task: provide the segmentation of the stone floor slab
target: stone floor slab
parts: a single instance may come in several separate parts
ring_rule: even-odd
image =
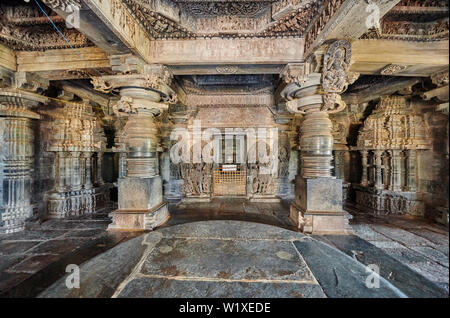
[[[225,282],[197,281],[139,277],[128,283],[118,296],[120,298],[146,297],[157,298],[176,298],[180,297],[199,298],[324,298],[325,295],[319,285],[309,284],[287,283],[270,283],[248,282]]]
[[[337,248],[344,253],[358,261],[362,264],[367,265],[373,264],[377,265],[380,271],[380,275],[394,285],[409,297],[419,297],[423,298],[432,297],[447,297],[446,293],[435,285],[432,281],[421,275],[407,265],[389,255],[386,250],[377,247],[362,239],[357,236],[331,235],[326,235],[322,236],[314,236],[315,238],[320,239]]]
[[[0,255],[22,254],[23,253],[29,250],[35,246],[41,243],[41,241],[3,241],[1,242],[0,243]]]
[[[434,243],[422,237],[402,229],[389,226],[375,224],[371,225],[372,229],[386,236],[407,246],[430,246],[434,245]]]
[[[434,261],[445,267],[449,268],[449,260],[448,256],[438,250],[435,249],[430,247],[411,247],[411,249],[422,254],[426,256],[426,259],[429,259]]]
[[[297,253],[291,242],[287,241],[254,241],[207,239],[195,239],[164,238],[156,246],[143,265],[142,274],[173,277],[198,277],[216,279],[243,280],[291,280],[312,281],[313,277],[306,265]]]
[[[288,231],[279,227],[255,223],[223,220],[219,221],[213,220],[215,221],[206,221],[190,223],[160,229],[160,230],[164,237],[188,238],[193,237],[202,238],[225,239],[265,240],[285,240],[300,239],[305,237],[303,234],[291,231]]]
[[[401,291],[381,277],[379,288],[368,288],[366,281],[371,273],[367,271],[367,267],[328,245],[318,241],[312,240],[295,241],[294,244],[307,263],[313,274],[321,286],[324,292],[328,297],[339,298],[390,298],[407,297]]]

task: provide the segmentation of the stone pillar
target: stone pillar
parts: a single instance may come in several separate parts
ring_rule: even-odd
[[[390,163],[389,156],[388,152],[384,152],[382,157],[383,167],[383,182],[384,188],[388,188],[390,183]]]
[[[283,70],[281,75],[288,84],[281,94],[288,101],[286,105],[289,111],[305,115],[300,128],[300,156],[302,167],[300,174],[296,176],[295,201],[290,208],[290,218],[300,231],[307,233],[322,234],[351,234],[352,230],[348,223],[350,215],[342,209],[342,180],[332,176],[332,158],[333,145],[332,124],[329,118],[329,113],[339,112],[345,108],[345,104],[341,99],[338,93],[343,91],[345,84],[341,87],[333,86],[330,81],[331,73],[341,72],[345,75],[350,62],[351,51],[350,44],[345,41],[337,41],[330,45],[324,59],[323,73],[309,73],[309,63],[289,65]],[[338,55],[343,59],[340,63],[329,63],[329,59]],[[334,67],[341,67],[347,65],[344,69],[338,70]],[[342,54],[335,54],[339,50]],[[347,80],[343,78],[343,85]]]
[[[159,167],[157,149],[159,137],[155,117],[168,108],[168,102],[176,102],[176,95],[169,87],[172,77],[167,68],[161,65],[146,65],[142,73],[127,75],[120,74],[92,79],[96,89],[106,92],[113,88],[120,89],[121,100],[115,107],[115,113],[128,113],[128,120],[123,129],[121,137],[126,151],[126,173],[118,181],[118,209],[112,212],[113,223],[109,225],[109,230],[151,230],[165,223],[170,217],[167,205],[163,200],[162,178],[159,174]]]
[[[333,149],[333,137],[331,133],[332,125],[331,121],[327,112],[317,111],[317,108],[311,108],[306,110],[304,120],[300,129],[300,146],[301,152],[300,156],[301,162],[301,173],[304,178],[328,178],[332,176],[332,163],[333,157],[332,153]]]
[[[84,188],[86,189],[90,189],[93,187],[92,178],[92,153],[88,152],[84,152],[83,154],[84,162],[85,173],[84,182]]]
[[[375,150],[374,153],[375,176],[375,188],[379,190],[383,189],[382,170],[382,151],[380,150]]]
[[[36,106],[41,102],[46,102],[47,98],[18,89],[0,88],[0,93],[0,233],[12,233],[24,230],[25,226],[25,221],[33,215],[32,194],[32,188],[34,164],[34,120],[39,119],[40,116],[30,109]]]
[[[368,151],[364,150],[361,151],[362,165],[362,169],[361,186],[362,186],[366,187],[368,184]]]
[[[389,152],[391,159],[391,177],[390,188],[388,188],[392,191],[401,191],[401,189],[402,163],[401,150],[390,150]]]
[[[407,171],[406,189],[404,190],[411,192],[416,192],[417,190],[417,176],[416,172],[417,166],[417,152],[415,149],[411,149],[406,151],[406,173]]]

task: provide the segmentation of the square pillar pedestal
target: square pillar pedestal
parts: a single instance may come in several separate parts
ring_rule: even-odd
[[[345,212],[342,207],[342,179],[322,178],[306,179],[297,175],[295,190],[295,202],[291,204],[290,211],[290,219],[297,227],[299,231],[310,234],[353,234],[349,221],[352,217],[349,213]]]
[[[167,203],[163,202],[162,181],[160,176],[156,176],[151,178],[134,178],[126,177],[118,180],[118,210],[113,211],[111,215],[113,219],[113,223],[109,225],[108,230],[138,231],[151,230],[167,222],[170,217],[168,209]]]

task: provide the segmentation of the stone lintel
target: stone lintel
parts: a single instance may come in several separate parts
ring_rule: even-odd
[[[284,64],[294,62],[302,62],[303,58],[304,38],[294,38],[290,39],[282,38],[263,38],[241,39],[229,39],[213,38],[211,39],[201,39],[177,41],[175,40],[154,41],[150,42],[149,59],[153,63],[159,63],[169,65],[187,65],[210,64]]]

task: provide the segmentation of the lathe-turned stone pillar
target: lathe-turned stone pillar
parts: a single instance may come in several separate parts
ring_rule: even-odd
[[[12,233],[20,231],[25,228],[25,221],[33,215],[32,194],[32,187],[34,164],[34,120],[39,119],[39,115],[31,110],[32,107],[37,106],[40,102],[45,103],[47,99],[39,95],[15,88],[1,88],[0,91],[0,233]]]
[[[115,75],[92,79],[96,89],[106,92],[113,88],[120,90],[121,99],[115,107],[116,114],[123,113],[128,114],[128,120],[120,133],[126,155],[126,172],[118,181],[118,209],[112,212],[113,223],[109,225],[109,230],[151,230],[165,223],[170,217],[167,205],[163,200],[162,180],[159,171],[158,155],[157,151],[158,143],[158,129],[154,118],[168,108],[168,102],[176,102],[176,95],[169,87],[172,77],[167,68],[161,65],[146,65],[142,74]]]
[[[337,234],[347,234],[352,233],[348,221],[351,216],[342,209],[342,180],[332,176],[333,145],[332,124],[329,118],[329,113],[339,112],[345,108],[345,104],[337,93],[344,91],[347,84],[347,70],[350,62],[351,52],[350,44],[345,41],[337,41],[330,45],[324,59],[323,74],[310,72],[309,63],[302,64],[288,65],[281,75],[288,84],[281,94],[288,100],[287,107],[290,112],[304,114],[304,119],[300,128],[300,149],[301,169],[300,174],[296,177],[295,200],[290,209],[290,218],[296,225],[300,231],[308,233]]]

